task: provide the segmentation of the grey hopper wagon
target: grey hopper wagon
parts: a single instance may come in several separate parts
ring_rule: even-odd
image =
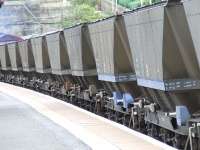
[[[125,28],[123,18],[122,16],[116,16],[118,17],[113,17],[99,21],[99,22],[92,23],[89,25],[89,29],[95,57],[97,68],[98,74],[98,78],[101,80],[113,82],[117,82],[134,81],[136,80],[135,76],[135,72],[133,67],[130,49],[127,37],[126,29]]]
[[[11,66],[11,70],[14,71],[22,71],[22,65],[21,58],[19,52],[19,50],[17,46],[17,43],[13,42],[15,43],[8,43],[7,45],[8,53],[10,58]]]
[[[177,105],[186,105],[192,113],[193,112],[197,111],[200,103],[199,98],[200,80],[200,72],[197,59],[190,32],[188,26],[184,9],[182,3],[168,3],[169,5],[162,3],[161,5],[151,8],[138,10],[124,15],[127,32],[135,67],[138,85],[146,87],[149,93],[157,103],[159,103],[162,109],[166,111],[174,111]]]
[[[88,31],[88,28],[86,24],[82,24],[74,27],[65,29],[64,32],[67,48],[67,49],[69,56],[72,75],[77,76],[91,76],[96,75],[96,67],[94,59],[93,54],[92,48]]]
[[[52,33],[45,35],[48,49],[49,59],[50,57],[50,62],[53,74],[62,75],[66,75],[71,74],[69,58],[68,53],[68,51],[66,50],[66,46],[64,38],[63,31],[60,31]]]
[[[0,56],[1,66],[1,70],[6,71],[6,70],[10,70],[11,69],[11,65],[10,58],[8,52],[7,46],[5,45],[0,45]]]
[[[19,50],[20,56],[22,61],[22,65],[23,71],[28,72],[36,71],[35,70],[35,64],[32,50],[31,49],[31,45],[30,40],[24,40],[19,42],[18,41],[17,46]]]
[[[51,72],[51,68],[49,58],[49,56],[46,43],[44,37],[42,36],[38,36],[40,37],[35,37],[30,39],[31,45],[31,51],[32,49],[34,59],[36,72],[41,73],[49,73]]]
[[[98,79],[104,81],[106,81],[107,88],[111,90],[112,91],[124,91],[132,93],[134,96],[138,96],[140,92],[139,93],[138,88],[136,83],[136,79],[135,72],[132,59],[131,54],[130,48],[126,31],[123,16],[115,16],[107,19],[101,20],[100,21],[89,24],[89,29],[95,57],[98,75]]]
[[[74,76],[76,81],[84,87],[86,87],[86,89],[89,84],[94,84],[97,86],[101,85],[98,82],[96,74],[96,66],[93,53],[90,37],[87,24],[82,24],[69,28],[64,29],[64,34],[67,47],[67,49],[66,49],[68,53],[70,62],[71,70],[72,75]]]
[[[200,1],[198,0],[186,0],[188,1],[184,1],[184,3],[183,3],[186,14],[187,21],[188,23],[192,38],[192,42],[193,42],[195,48],[195,52],[198,60],[198,65],[200,68],[200,24],[199,26],[200,20],[200,8],[199,10],[200,5]]]

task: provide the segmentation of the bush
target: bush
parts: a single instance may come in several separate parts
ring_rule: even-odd
[[[82,5],[78,5],[74,6],[72,10],[71,11],[70,17],[64,19],[66,20],[63,22],[63,26],[66,27],[68,27],[78,23],[88,22],[97,20],[102,18],[106,15],[104,15],[101,13],[97,11],[96,11],[95,7],[93,7],[87,4],[80,4]]]
[[[95,7],[98,2],[97,0],[71,0],[71,4],[74,6],[85,4],[90,6]]]
[[[73,11],[74,16],[76,19],[77,20],[80,22],[87,22],[96,20],[100,18],[101,18],[101,14],[95,10],[95,8],[90,6],[86,4],[81,4],[83,5],[77,5],[74,9],[74,13]]]

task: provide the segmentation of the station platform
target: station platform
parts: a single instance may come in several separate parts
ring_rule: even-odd
[[[124,126],[99,116],[75,106],[47,95],[46,95],[27,89],[0,82],[0,94],[5,95],[14,99],[13,101],[18,101],[26,105],[46,118],[52,121],[58,126],[62,127],[66,131],[62,131],[71,133],[69,137],[63,137],[66,141],[71,137],[76,141],[76,144],[80,146],[77,150],[91,149],[98,150],[174,150],[176,149],[169,146],[150,137],[130,129]],[[0,107],[0,112],[2,108],[3,110],[3,107]],[[15,128],[14,124],[12,128]],[[58,147],[56,150],[60,150]],[[19,134],[15,136],[20,136]],[[69,147],[66,149],[70,149]],[[1,106],[1,100],[0,105]],[[23,121],[26,122],[26,120]]]

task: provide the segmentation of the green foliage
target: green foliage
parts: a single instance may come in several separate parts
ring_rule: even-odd
[[[71,0],[71,7],[69,9],[70,14],[69,14],[67,18],[64,19],[63,23],[63,27],[68,27],[78,23],[88,22],[93,21],[106,17],[107,16],[103,13],[96,10],[96,5],[97,5],[99,1],[95,0]]]
[[[127,8],[132,9],[136,8],[141,6],[141,2],[142,4],[142,6],[149,5],[149,4],[159,2],[162,0],[118,0],[118,4],[119,4]]]
[[[74,6],[85,4],[90,6],[95,7],[95,6],[97,2],[96,0],[71,0],[71,4]]]
[[[78,5],[74,8],[74,12],[73,12],[75,16],[77,21],[80,22],[85,22],[97,20],[97,19],[102,18],[101,14],[95,10],[95,8],[90,6],[86,4],[81,4],[83,5]]]
[[[100,4],[100,0],[70,0],[70,2],[71,6],[70,6],[68,11],[70,14],[65,18],[64,19],[63,23],[63,27],[68,27],[78,23],[88,22],[100,19],[110,15],[111,14],[105,14],[96,10],[96,7]],[[142,3],[142,6],[147,5],[148,5],[152,2],[153,3],[161,1],[162,0],[118,0],[118,3],[121,5],[130,9],[133,9],[141,6]]]

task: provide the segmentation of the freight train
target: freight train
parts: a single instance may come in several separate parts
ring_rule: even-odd
[[[8,43],[0,45],[0,58],[1,66],[0,79],[1,81],[32,89],[56,97],[73,104],[120,123],[162,141],[179,149],[187,149],[196,150],[200,149],[200,74],[200,0],[189,0],[183,1],[175,0],[159,2],[154,5],[143,7],[121,14],[93,22],[79,24],[72,27],[17,42]]]

